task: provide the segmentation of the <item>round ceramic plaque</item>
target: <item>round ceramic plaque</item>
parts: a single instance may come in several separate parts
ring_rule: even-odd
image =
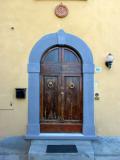
[[[67,16],[68,14],[68,8],[64,5],[62,3],[58,5],[57,5],[55,9],[55,15],[60,18],[63,18]]]

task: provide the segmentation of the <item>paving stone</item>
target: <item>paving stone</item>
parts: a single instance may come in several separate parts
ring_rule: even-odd
[[[120,156],[97,156],[96,155],[95,160],[120,160]]]
[[[28,155],[0,155],[0,160],[28,160]]]
[[[120,156],[120,137],[99,137],[97,140],[93,141],[92,145],[93,144],[94,151],[96,156],[100,156],[104,155],[108,156],[106,155],[111,156]]]
[[[19,137],[9,137],[4,139],[0,141],[0,155],[6,155],[11,154],[9,155],[14,154],[14,155],[17,154],[27,154],[29,150],[30,145],[30,141],[26,140],[25,140],[23,136]]]

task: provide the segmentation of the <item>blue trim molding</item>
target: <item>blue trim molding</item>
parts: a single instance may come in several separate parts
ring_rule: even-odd
[[[29,79],[28,82],[28,124],[26,137],[29,139],[55,139],[53,138],[72,139],[80,138],[82,139],[93,138],[95,137],[94,116],[94,67],[92,54],[89,48],[84,41],[83,41],[79,38],[73,35],[66,33],[62,30],[61,30],[56,33],[50,34],[49,34],[45,36],[36,43],[32,50],[30,54],[28,68]],[[55,45],[64,45],[69,46],[76,50],[79,53],[83,63],[83,133],[77,134],[71,134],[51,133],[45,134],[40,132],[40,61],[42,56],[45,51],[53,46],[57,46]]]

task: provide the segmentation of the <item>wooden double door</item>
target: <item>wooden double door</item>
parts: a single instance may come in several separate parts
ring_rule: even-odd
[[[43,54],[43,56],[41,60],[41,85],[40,91],[41,89],[40,96],[41,101],[40,106],[40,131],[48,133],[49,132],[56,133],[60,132],[61,133],[70,133],[74,132],[78,133],[82,132],[83,113],[82,90],[82,63],[80,58],[76,52],[74,50],[67,47],[55,47],[50,49]]]

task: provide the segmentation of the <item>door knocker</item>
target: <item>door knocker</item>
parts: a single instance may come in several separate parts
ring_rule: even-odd
[[[54,82],[50,80],[50,82],[49,80],[47,84],[48,88],[53,88],[54,86]]]
[[[70,90],[71,89],[75,88],[75,86],[73,82],[70,82],[69,85]]]

